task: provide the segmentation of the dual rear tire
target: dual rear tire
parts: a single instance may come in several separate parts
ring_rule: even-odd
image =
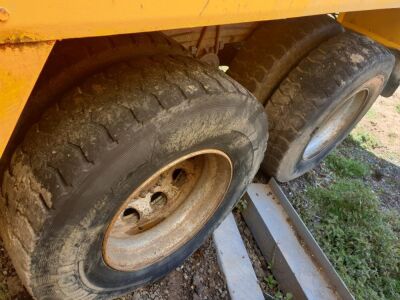
[[[314,167],[343,140],[368,110],[383,90],[393,68],[394,58],[388,49],[361,35],[351,32],[346,32],[331,18],[326,15],[307,18],[269,22],[256,31],[233,60],[229,73],[235,79],[249,89],[265,107],[268,116],[270,136],[266,153],[262,166],[263,171],[280,181],[285,182],[300,176]]]

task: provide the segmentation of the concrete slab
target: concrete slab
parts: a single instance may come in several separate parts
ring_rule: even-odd
[[[249,257],[234,218],[232,214],[230,214],[213,233],[213,239],[216,247],[218,260],[221,269],[225,276],[230,296],[232,300],[263,300],[265,299],[262,291],[259,285]]]

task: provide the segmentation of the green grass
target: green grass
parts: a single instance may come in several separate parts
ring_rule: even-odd
[[[293,295],[290,293],[283,294],[282,292],[278,290],[278,283],[276,279],[275,279],[273,275],[270,275],[266,277],[265,276],[264,281],[270,290],[277,290],[273,295],[274,299],[291,300],[293,299]]]
[[[357,178],[361,178],[365,176],[369,173],[369,169],[368,165],[356,160],[346,158],[337,154],[333,153],[326,158],[325,162],[327,167],[337,175],[343,177]]]
[[[356,131],[351,134],[350,139],[355,143],[366,149],[372,150],[380,146],[380,144],[376,137],[372,134],[368,132],[360,131]]]
[[[400,115],[400,104],[397,104],[395,108],[396,108],[397,113],[399,113]]]
[[[235,209],[236,209],[240,212],[242,212],[247,209],[248,205],[247,199],[244,197],[242,197],[236,204]]]
[[[371,109],[366,113],[365,117],[371,120],[373,120],[377,118],[378,116],[377,112],[375,110]]]
[[[374,193],[359,179],[339,179],[327,188],[318,187],[308,189],[305,195],[309,200],[307,208],[299,211],[305,221],[310,228],[318,242],[325,252],[341,276],[357,299],[400,299],[400,251],[399,234],[400,226],[399,215],[393,212],[389,213],[381,210],[379,206],[379,201]],[[335,170],[341,173],[343,169],[334,165]],[[348,160],[343,164],[348,166]],[[350,165],[355,165],[351,161]]]
[[[276,289],[278,287],[278,283],[276,279],[275,279],[273,275],[268,275],[268,276],[264,278],[264,281],[267,285],[269,289]]]

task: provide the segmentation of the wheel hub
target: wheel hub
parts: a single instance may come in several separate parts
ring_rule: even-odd
[[[368,98],[368,90],[362,89],[347,99],[322,121],[320,126],[317,127],[312,134],[310,139],[303,153],[303,160],[312,159],[337,140],[337,137],[341,135],[350,125],[363,109]]]
[[[231,181],[232,173],[232,167],[230,159],[222,151],[210,149],[192,153],[174,161],[158,171],[149,178],[130,195],[114,216],[107,230],[103,243],[103,255],[106,262],[110,267],[123,271],[130,271],[140,269],[150,265],[164,258],[175,251],[194,236],[211,217],[222,201]]]

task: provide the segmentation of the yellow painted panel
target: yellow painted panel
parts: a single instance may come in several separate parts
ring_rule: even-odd
[[[138,0],[99,0],[93,1],[71,0],[43,0],[39,1],[23,0],[3,0],[0,4],[7,12],[0,20],[0,43],[8,42],[50,40],[77,37],[117,34],[194,27],[199,26],[245,22],[284,18],[334,12],[339,12],[400,7],[400,0]]]
[[[4,150],[25,104],[41,70],[53,46],[54,42],[41,42],[37,43],[24,43],[16,45],[0,45],[0,158]]]
[[[386,46],[400,50],[400,9],[387,9],[385,10],[377,10],[356,12],[344,13],[339,15],[339,20],[342,24],[344,26],[355,31],[366,35]]]

